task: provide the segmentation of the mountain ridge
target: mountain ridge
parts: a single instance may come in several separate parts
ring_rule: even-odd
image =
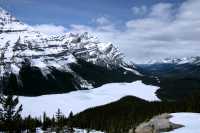
[[[174,64],[178,65],[185,64],[189,64],[200,65],[200,56],[192,56],[190,57],[176,58],[166,58],[162,60],[152,60],[147,63],[148,64],[152,65],[153,64]]]
[[[71,88],[80,89],[89,89],[95,87],[95,82],[98,82],[98,86],[108,82],[112,82],[112,81],[112,74],[116,76],[117,75],[113,73],[118,73],[122,79],[114,77],[118,80],[113,82],[126,81],[132,81],[135,79],[132,77],[136,77],[141,74],[136,70],[136,68],[133,64],[129,64],[124,61],[122,53],[111,43],[105,43],[100,41],[95,37],[92,36],[87,33],[77,34],[71,33],[67,33],[64,35],[59,35],[49,36],[41,33],[35,30],[30,26],[21,22],[4,10],[0,8],[0,54],[1,52],[0,61],[0,68],[1,86],[4,88],[10,88],[12,91],[14,86],[10,85],[9,87],[9,83],[15,84],[14,90],[18,90],[27,86],[25,90],[29,90],[33,89],[29,84],[36,80],[42,85],[41,81],[50,80],[48,82],[53,82],[59,86],[63,91],[65,87],[64,82],[68,83]],[[80,75],[77,71],[73,70],[74,66],[79,66],[85,67],[83,66],[87,64],[91,64],[91,70],[85,68],[85,71],[92,71],[92,69],[98,70],[94,67],[102,68],[102,72],[109,76],[104,79],[100,79],[96,78],[95,81],[90,81],[93,80],[89,74],[90,78],[84,77],[84,73]],[[102,74],[97,72],[97,75]],[[132,79],[129,79],[131,74]],[[27,82],[26,86],[24,82]],[[78,69],[82,69],[81,67]]]

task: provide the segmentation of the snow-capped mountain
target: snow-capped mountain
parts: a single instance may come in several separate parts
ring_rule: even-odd
[[[28,26],[22,23],[14,17],[12,16],[6,11],[1,8],[0,9],[0,29],[1,33],[4,32],[13,32],[22,31],[26,31],[28,27]]]
[[[197,57],[177,58],[168,58],[160,61],[156,61],[152,62],[149,64],[138,65],[139,69],[139,70],[144,76],[145,77],[149,77],[146,81],[146,79],[142,80],[147,84],[151,84],[159,86],[161,88],[157,92],[159,98],[163,100],[164,99],[171,100],[184,98],[184,97],[200,91],[200,62],[200,57],[196,56]]]
[[[144,68],[146,69],[142,72],[144,73],[148,72],[152,74],[160,77],[164,76],[166,77],[174,75],[181,75],[180,77],[190,76],[191,78],[195,76],[195,77],[199,77],[200,76],[196,74],[199,73],[200,73],[200,57],[198,56],[194,57],[190,57],[180,58],[168,58],[161,60],[156,61],[152,61],[148,64],[144,64],[140,65],[139,64],[140,68]]]
[[[176,65],[185,64],[189,64],[200,65],[200,57],[198,56],[193,56],[195,57],[191,57],[177,58],[166,58],[162,60],[153,60],[148,62],[148,64],[164,64],[162,63],[169,64],[178,64]]]
[[[46,88],[50,89],[48,93],[55,93],[50,91],[52,89],[57,93],[70,91],[76,89],[92,88],[95,86],[99,86],[108,82],[133,81],[140,73],[135,70],[135,66],[131,64],[128,65],[124,60],[122,55],[119,50],[110,43],[104,43],[100,41],[95,37],[92,36],[87,33],[79,34],[67,33],[64,35],[50,36],[40,33],[30,26],[21,22],[4,10],[0,8],[0,66],[1,88],[3,88],[5,92],[15,92],[19,93],[27,90],[27,95],[38,95],[46,93]]]

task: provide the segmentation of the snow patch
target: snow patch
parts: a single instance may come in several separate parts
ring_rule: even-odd
[[[16,75],[18,75],[20,70],[20,68],[14,64],[11,64],[11,72]]]
[[[200,119],[200,113],[187,113],[184,112],[180,113],[173,113],[170,115],[174,116],[169,120],[172,122],[178,124],[184,125],[184,127],[180,128],[170,132],[168,133],[200,133],[200,125],[199,127]]]
[[[66,63],[68,64],[73,63],[77,63],[76,58],[71,54],[67,56],[67,60]]]
[[[141,73],[133,69],[126,67],[123,66],[123,65],[119,65],[126,70],[131,72],[137,75],[142,76],[143,76]]]
[[[90,131],[85,129],[79,129],[75,128],[74,131],[74,133],[104,133],[104,132],[93,130]]]

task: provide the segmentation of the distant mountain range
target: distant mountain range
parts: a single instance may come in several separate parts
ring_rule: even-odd
[[[176,58],[169,59],[169,58],[162,61],[158,61],[153,63],[147,64],[139,65],[140,69],[139,71],[151,79],[150,81],[145,79],[144,82],[153,84],[159,86],[161,89],[158,90],[157,93],[160,98],[164,100],[165,99],[170,99],[172,100],[177,99],[181,99],[186,96],[193,94],[191,93],[199,92],[200,90],[200,57],[191,57],[189,58],[184,58],[180,59]]]

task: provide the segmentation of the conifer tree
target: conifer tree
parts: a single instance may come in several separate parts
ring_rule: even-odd
[[[73,112],[71,111],[69,115],[68,119],[72,119],[73,117]]]
[[[56,125],[56,121],[54,115],[53,116],[53,117],[51,121],[52,122],[51,125],[54,129]]]
[[[68,117],[68,122],[69,132],[73,132],[73,118],[72,120],[73,116],[73,112],[71,111]]]
[[[1,95],[3,96],[0,96],[0,106],[1,104],[0,115],[1,113],[0,119],[4,125],[5,126],[5,130],[9,131],[10,132],[14,131],[17,127],[19,129],[18,125],[21,118],[21,115],[20,114],[22,110],[22,105],[19,105],[19,102],[18,97],[15,97],[11,95],[5,96]]]
[[[42,129],[45,130],[47,129],[47,116],[45,111],[43,114],[43,124]]]
[[[63,128],[64,124],[63,126],[63,121],[64,117],[60,109],[58,109],[57,113],[56,111],[56,116],[57,130],[59,131]]]

